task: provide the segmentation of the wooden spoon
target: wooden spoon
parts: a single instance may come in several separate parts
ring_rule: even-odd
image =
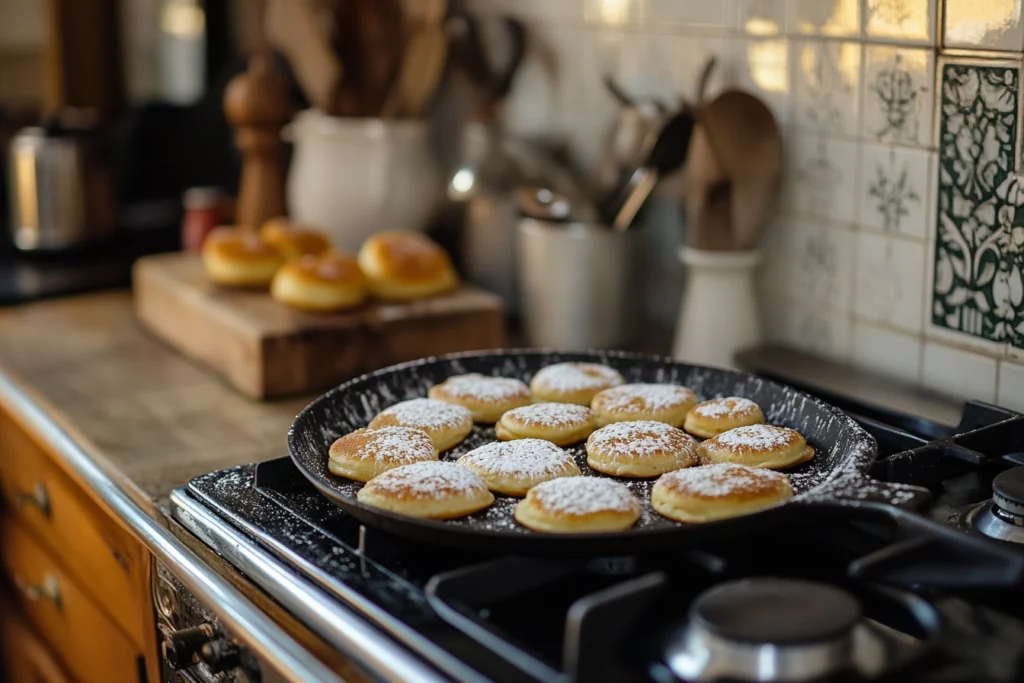
[[[314,0],[268,0],[263,24],[268,42],[283,53],[294,71],[300,86],[311,103],[327,113],[332,113],[336,92],[343,74],[341,63],[332,50],[322,28],[320,12]]]
[[[437,90],[443,74],[448,54],[448,39],[441,23],[422,25],[412,33],[405,47],[405,52],[399,75],[380,114],[386,118],[401,115],[417,119],[422,116]]]

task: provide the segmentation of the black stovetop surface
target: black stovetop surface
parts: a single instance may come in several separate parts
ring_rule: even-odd
[[[981,537],[967,523],[967,514],[991,497],[991,478],[1024,459],[1024,418],[987,404],[969,404],[957,429],[874,412],[862,406],[842,405],[878,439],[881,454],[872,476],[927,487],[933,500],[916,513],[882,506],[828,512],[794,522],[774,532],[650,555],[582,560],[480,556],[411,542],[363,527],[316,492],[287,458],[211,473],[190,482],[187,492],[336,598],[442,669],[452,655],[490,679],[506,681],[674,681],[661,654],[685,621],[689,605],[704,589],[737,578],[777,576],[819,580],[839,586],[861,599],[867,617],[900,633],[900,648],[885,673],[869,680],[993,682],[1024,680],[1024,548]]]

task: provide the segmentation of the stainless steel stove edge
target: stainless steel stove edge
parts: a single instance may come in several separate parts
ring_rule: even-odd
[[[356,613],[312,584],[297,576],[294,570],[258,546],[189,494],[185,486],[170,493],[172,514],[176,520],[284,606],[289,612],[331,645],[382,680],[403,683],[410,681],[429,683],[449,680],[429,664],[380,631]]]

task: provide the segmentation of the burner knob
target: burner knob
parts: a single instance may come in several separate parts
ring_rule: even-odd
[[[238,646],[226,638],[219,638],[203,644],[198,655],[212,673],[219,673],[239,667],[241,663],[241,652]]]
[[[212,626],[205,623],[199,626],[170,632],[165,634],[161,647],[164,658],[172,668],[178,670],[187,669],[199,663],[200,650],[216,636]]]
[[[996,506],[1013,515],[1024,515],[1024,467],[1015,467],[1001,473],[994,478],[992,485],[994,502]]]

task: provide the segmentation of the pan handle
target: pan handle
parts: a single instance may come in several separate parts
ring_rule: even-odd
[[[874,503],[897,507],[906,510],[920,510],[931,500],[931,493],[926,488],[904,484],[874,480],[858,471],[843,474],[828,482],[818,490],[817,495],[808,503],[855,504]]]

